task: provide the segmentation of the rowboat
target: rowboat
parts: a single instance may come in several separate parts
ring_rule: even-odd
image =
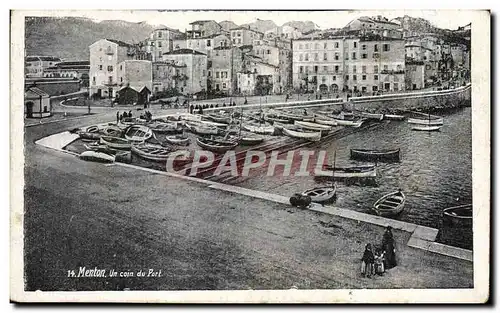
[[[85,131],[89,133],[97,133],[101,130],[100,129],[97,125],[95,125],[87,127],[87,129]]]
[[[228,141],[224,142],[220,140],[214,140],[206,138],[202,138],[198,137],[196,143],[202,148],[212,152],[221,153],[234,149],[238,144],[238,142],[232,141]]]
[[[427,125],[432,126],[439,125],[443,125],[444,123],[442,118],[430,119],[423,119],[413,118],[409,118],[407,123],[414,124]]]
[[[341,111],[337,116],[334,116],[335,119],[342,120],[353,120],[354,118],[354,113],[352,112]]]
[[[144,119],[136,118],[124,118],[119,122],[122,124],[130,126],[131,125],[142,125],[147,123],[148,121]]]
[[[250,135],[242,135],[240,138],[239,143],[242,145],[248,146],[255,145],[262,143],[264,140],[264,138],[260,136]]]
[[[273,126],[268,126],[264,125],[260,126],[251,124],[245,124],[241,127],[244,129],[253,133],[260,134],[267,134],[271,135],[274,134],[275,130],[275,127]]]
[[[170,135],[172,136],[167,136],[165,137],[165,141],[173,145],[189,145],[190,141],[190,140],[187,136],[183,135]]]
[[[363,124],[364,120],[352,121],[350,120],[334,119],[336,121],[337,125],[342,126],[348,126],[356,128],[360,127]]]
[[[385,195],[375,202],[373,206],[373,210],[380,216],[394,216],[399,214],[403,211],[405,203],[406,197],[402,191],[400,190]]]
[[[103,131],[103,132],[106,136],[121,137],[123,130],[120,128],[116,126],[107,126]]]
[[[279,111],[281,112],[277,113],[277,117],[280,118],[288,119],[296,121],[304,121],[309,122],[313,121],[314,117],[313,116],[303,115],[293,114],[295,113],[284,111]]]
[[[207,126],[211,126],[225,129],[226,128],[228,127],[228,124],[222,123],[213,122],[204,120],[199,120],[201,121],[193,121],[189,123],[193,124],[197,124]]]
[[[167,147],[142,143],[140,144],[135,144],[131,146],[131,151],[135,154],[142,158],[154,161],[167,161],[170,153],[174,151],[174,149]]]
[[[358,166],[344,167],[335,167],[327,165],[323,168],[333,172],[333,178],[375,178],[377,175],[376,167],[373,165]]]
[[[336,126],[338,125],[337,121],[332,118],[327,118],[329,117],[319,115],[315,115],[313,122],[319,124],[331,126]]]
[[[444,209],[443,214],[444,221],[458,227],[469,227],[472,225],[473,217],[473,209],[471,203],[466,205],[456,206]]]
[[[383,114],[373,113],[364,112],[358,111],[360,112],[354,112],[353,114],[356,116],[363,118],[376,120],[380,121],[383,120],[384,116]]]
[[[384,118],[390,120],[404,120],[405,118],[405,116],[404,115],[390,114],[384,114]]]
[[[96,162],[109,163],[113,163],[115,160],[115,156],[113,155],[102,152],[94,151],[83,151],[79,156],[79,158],[83,160]]]
[[[336,191],[336,187],[334,186],[326,186],[324,187],[318,187],[304,191],[302,194],[304,196],[308,196],[310,197],[312,202],[320,203],[327,202],[331,200],[335,197]]]
[[[264,121],[271,123],[277,122],[280,123],[288,123],[292,122],[288,119],[276,117],[274,117],[266,115],[265,117],[264,115]]]
[[[350,149],[350,155],[351,159],[356,159],[377,160],[395,160],[399,161],[400,157],[400,148],[396,149]]]
[[[412,130],[421,131],[430,131],[428,132],[435,131],[439,131],[442,126],[438,125],[434,126],[428,125],[425,125],[421,126],[412,126]]]
[[[182,128],[176,122],[172,123],[166,123],[156,122],[155,124],[149,125],[152,131],[156,132],[157,133],[178,133],[182,132]]]
[[[300,139],[306,139],[310,141],[320,141],[321,139],[321,131],[317,132],[314,132],[304,131],[298,128],[294,130],[290,128],[284,127],[283,126],[282,130],[284,134],[290,137]]]
[[[224,115],[218,114],[210,113],[206,115],[206,117],[215,122],[220,123],[229,124],[231,121],[231,117],[228,115]]]
[[[107,136],[103,136],[100,138],[100,142],[111,148],[116,149],[125,149],[127,150],[131,148],[131,143],[126,139],[117,137]]]
[[[303,128],[306,129],[318,131],[328,131],[332,129],[332,127],[327,125],[317,124],[318,123],[299,121],[295,121],[294,124],[295,125]]]
[[[133,125],[129,127],[128,127],[125,132],[125,138],[132,142],[142,142],[150,138],[153,134],[152,130],[148,127],[141,125]]]
[[[186,128],[192,132],[196,134],[203,135],[215,135],[219,133],[219,129],[213,126],[205,125],[202,124],[186,123]]]

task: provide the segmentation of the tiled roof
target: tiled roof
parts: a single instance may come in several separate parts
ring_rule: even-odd
[[[179,55],[190,54],[201,55],[205,55],[207,54],[191,49],[177,49],[179,50],[175,50],[168,52],[164,53],[164,55]]]
[[[127,47],[133,47],[134,45],[121,41],[113,39],[106,39],[106,40],[114,43],[120,45],[118,46]]]
[[[52,56],[27,56],[26,59],[27,62],[40,61],[51,61],[60,62],[61,60],[60,58]]]
[[[26,93],[31,93],[35,95],[36,96],[48,97],[49,95],[49,94],[42,90],[36,87],[31,87],[26,90],[28,92]]]

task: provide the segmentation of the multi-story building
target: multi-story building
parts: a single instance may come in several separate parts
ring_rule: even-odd
[[[151,92],[152,88],[152,62],[147,60],[124,60],[118,64],[118,86],[122,87],[125,86],[129,86],[139,90],[146,86]]]
[[[207,91],[207,55],[192,49],[181,49],[177,50],[174,50],[163,55],[163,61],[172,61],[179,65],[185,65],[186,67],[185,74],[181,74],[180,77],[174,76],[174,79],[179,80],[179,91],[184,94],[193,94]]]
[[[425,87],[425,65],[423,61],[407,60],[405,67],[405,84],[407,90],[414,90],[421,89]]]
[[[155,62],[157,61],[161,61],[163,53],[165,53],[174,50],[174,40],[185,39],[185,35],[177,29],[168,28],[167,26],[162,28],[156,29],[151,33],[149,38],[145,42],[144,46],[146,51],[151,55],[151,61]]]
[[[239,47],[241,46],[245,46],[252,45],[254,40],[263,38],[264,34],[249,27],[237,27],[230,30],[230,36],[232,45]]]
[[[211,66],[208,70],[208,92],[223,93],[229,95],[231,95],[237,91],[237,73],[242,70],[243,62],[243,55],[241,50],[237,47],[223,46],[215,47],[212,52],[210,60]]]
[[[353,20],[345,26],[345,29],[352,30],[371,30],[390,29],[395,30],[400,29],[401,25],[397,23],[389,21],[388,19],[380,15],[371,17],[364,16]]]
[[[47,68],[52,67],[57,63],[62,62],[60,58],[53,56],[27,56],[25,59],[25,77],[44,77],[44,72]]]
[[[142,59],[144,55],[139,49],[139,47],[131,44],[116,40],[110,39],[100,39],[89,46],[90,54],[90,67],[89,71],[90,87],[90,94],[100,97],[112,98],[115,97],[117,92],[120,88],[118,78],[118,64],[126,60],[131,60]]]
[[[296,28],[291,26],[285,25],[284,26],[280,26],[275,28],[273,28],[265,32],[264,33],[264,39],[273,39],[278,38],[284,40],[290,41],[302,37],[302,32],[301,32]]]
[[[302,91],[319,91],[338,92],[344,85],[344,39],[341,37],[333,37],[328,39],[318,38],[303,38],[292,41],[293,57],[293,88]]]
[[[252,55],[248,54],[244,55],[243,70],[239,73],[251,73],[250,79],[253,79],[253,82],[249,84],[254,86],[254,90],[249,94],[262,95],[275,94],[280,93],[279,74],[279,67],[265,62],[262,58]],[[244,86],[238,81],[239,92],[243,92],[241,90]],[[249,88],[243,88],[244,91]]]
[[[217,47],[225,47],[230,46],[230,41],[229,37],[223,34],[217,34],[205,37],[189,38],[186,41],[187,45],[186,49],[193,49],[200,52],[207,54],[207,57],[210,59],[213,49]]]
[[[266,63],[270,64],[279,68],[279,75],[277,81],[277,85],[276,89],[279,94],[289,90],[292,85],[292,55],[289,43],[284,42],[276,38],[273,40],[255,40],[253,47],[252,54],[262,59]]]
[[[206,37],[221,33],[222,29],[222,28],[216,21],[212,20],[200,20],[190,23],[190,24],[192,28],[190,30],[186,30],[186,32],[187,38],[191,38]]]
[[[180,93],[180,87],[184,87],[184,80],[182,80],[182,77],[187,77],[186,71],[187,67],[186,64],[178,64],[174,62],[170,61],[158,61],[152,63],[153,94],[175,90]]]

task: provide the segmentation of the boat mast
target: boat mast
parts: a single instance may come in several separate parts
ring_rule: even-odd
[[[242,122],[243,112],[243,106],[241,109],[240,117],[240,121],[239,130],[238,139],[241,139]]]

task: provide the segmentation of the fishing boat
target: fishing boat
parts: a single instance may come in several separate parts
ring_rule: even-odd
[[[280,118],[282,117],[278,117],[266,115],[264,117],[264,121],[271,123],[271,124],[276,122],[281,123],[282,123],[286,124],[291,122],[291,120],[290,119]]]
[[[430,132],[435,131],[439,131],[442,126],[438,125],[434,126],[430,125],[426,125],[418,126],[418,123],[417,126],[412,126],[412,130],[419,131],[426,131]]]
[[[333,117],[337,120],[351,120],[351,122],[354,118],[355,117],[353,112],[342,111],[336,116]]]
[[[299,121],[312,122],[314,118],[313,116],[306,115],[302,115],[296,114],[292,112],[286,111],[279,111],[281,112],[277,113],[278,118],[286,119],[295,121]]]
[[[149,125],[152,131],[153,131],[157,133],[181,133],[183,129],[182,128],[178,123],[174,122],[175,123],[170,122],[168,123],[156,122],[153,124]]]
[[[124,133],[125,138],[134,143],[141,142],[142,142],[152,137],[153,133],[151,129],[150,128],[143,125],[132,125],[126,129],[125,134]]]
[[[332,186],[328,186],[318,187],[307,190],[302,193],[303,196],[308,196],[310,197],[312,202],[321,203],[327,202],[331,200],[335,197],[336,191],[336,186],[334,185]]]
[[[201,124],[196,124],[191,122],[187,122],[185,125],[187,129],[195,134],[202,135],[215,135],[219,133],[219,129],[213,126]]]
[[[103,136],[100,138],[100,142],[111,148],[116,149],[120,149],[127,150],[131,148],[131,143],[126,139],[117,137],[107,136]]]
[[[325,165],[323,169],[333,172],[333,178],[337,179],[348,178],[375,178],[377,175],[377,171],[375,165],[354,166],[346,167],[337,167],[329,165]]]
[[[123,130],[120,128],[116,126],[111,125],[111,126],[106,127],[102,132],[107,136],[117,137],[121,137]]]
[[[135,125],[143,125],[149,122],[145,119],[135,118],[123,118],[120,122],[120,123],[128,126]]]
[[[228,124],[222,123],[213,122],[211,121],[202,120],[198,121],[192,121],[189,123],[194,124],[198,124],[202,125],[215,127],[219,128],[224,129],[228,127]]]
[[[218,153],[225,153],[226,151],[234,149],[238,145],[238,141],[229,141],[215,140],[207,138],[202,138],[198,137],[196,141],[198,145],[202,148],[207,150],[210,151]]]
[[[329,131],[333,128],[331,126],[309,122],[300,121],[296,121],[295,120],[294,125],[301,127],[305,129],[319,131]]]
[[[132,152],[140,157],[148,160],[162,162],[167,160],[171,152],[173,152],[175,149],[168,147],[143,143],[139,144],[134,144],[130,147]]]
[[[422,113],[418,112],[411,112],[417,115],[423,116],[421,117],[423,118],[413,117],[408,119],[408,123],[412,124],[416,124],[432,126],[442,125],[444,124],[443,119],[442,117],[431,115],[430,112],[427,114]]]
[[[473,213],[472,204],[466,204],[468,205],[463,205],[447,208],[443,210],[443,216],[444,222],[448,223],[454,226],[461,227],[468,227],[472,226],[473,218]]]
[[[376,120],[380,121],[383,120],[384,116],[384,114],[373,113],[358,111],[353,113],[354,115],[362,118]]]
[[[220,123],[228,124],[231,122],[231,118],[230,116],[225,114],[220,114],[210,113],[206,115],[207,118],[215,122]]]
[[[337,121],[332,118],[326,117],[328,116],[323,116],[315,114],[315,116],[313,122],[319,124],[331,126],[336,126],[338,125]]]
[[[260,134],[267,134],[271,135],[274,134],[275,130],[275,127],[273,126],[261,125],[245,124],[241,127],[244,129],[253,133]]]
[[[360,120],[354,121],[349,120],[335,119],[336,122],[338,126],[347,126],[357,128],[361,126],[364,122],[364,120]]]
[[[385,195],[375,202],[373,206],[373,210],[377,213],[377,215],[386,217],[390,216],[394,216],[400,214],[404,209],[406,197],[402,191],[400,190]]]
[[[178,145],[182,146],[189,145],[190,141],[190,140],[187,136],[183,135],[171,135],[165,137],[165,141],[173,145]]]
[[[404,115],[392,114],[384,114],[384,118],[388,120],[404,120],[405,118],[405,116]]]
[[[351,159],[373,160],[377,161],[388,160],[395,160],[399,161],[400,157],[400,148],[396,149],[350,149],[350,155]]]
[[[240,136],[239,142],[241,145],[250,146],[259,144],[263,142],[264,141],[264,137],[249,134],[245,134]]]
[[[321,139],[321,131],[315,132],[307,131],[300,128],[296,128],[292,129],[291,127],[283,127],[282,130],[283,133],[291,138],[304,139],[311,141],[320,141]]]
[[[115,162],[115,156],[104,152],[89,150],[91,151],[86,151],[82,152],[79,156],[80,159],[88,161],[98,162],[107,163],[111,163]]]
[[[100,132],[100,130],[99,126],[95,125],[87,127],[87,129],[85,131],[89,133],[96,133]]]

